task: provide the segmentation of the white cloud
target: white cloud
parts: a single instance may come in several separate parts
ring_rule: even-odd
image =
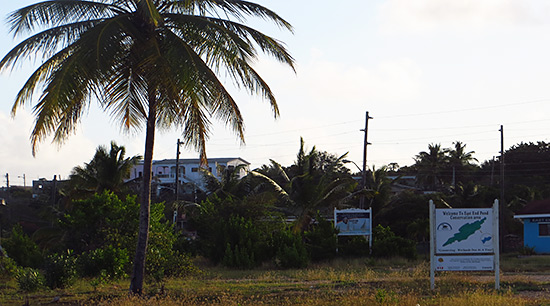
[[[384,30],[389,31],[403,30],[410,31],[418,31],[451,28],[459,30],[470,29],[476,29],[492,25],[527,25],[548,23],[550,15],[550,2],[539,0],[418,0],[413,1],[407,0],[388,0],[380,6],[379,16]]]

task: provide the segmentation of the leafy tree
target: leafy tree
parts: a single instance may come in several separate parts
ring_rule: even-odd
[[[92,160],[83,166],[78,166],[74,167],[69,177],[72,187],[91,192],[101,192],[108,190],[115,192],[121,191],[121,187],[124,183],[124,179],[129,178],[131,169],[142,159],[139,155],[127,158],[125,156],[125,147],[119,146],[113,141],[109,151],[103,146],[98,147]]]
[[[72,210],[63,216],[60,222],[61,226],[65,233],[64,238],[65,245],[78,253],[104,247],[110,245],[127,249],[132,249],[131,244],[136,240],[136,229],[138,228],[139,204],[137,204],[135,196],[128,196],[123,200],[119,199],[114,193],[105,190],[103,193],[94,195],[88,199],[76,200],[73,204]]]
[[[53,133],[55,141],[60,143],[71,134],[92,101],[96,101],[129,131],[145,127],[145,141],[143,191],[141,200],[139,237],[134,262],[134,271],[130,287],[133,293],[142,293],[149,224],[151,174],[155,129],[176,126],[183,130],[184,143],[199,150],[202,162],[206,163],[205,146],[211,124],[209,116],[219,119],[231,127],[244,142],[244,131],[242,116],[236,103],[217,77],[219,71],[225,71],[234,81],[253,93],[257,93],[268,100],[276,117],[278,109],[273,93],[265,82],[250,65],[257,56],[256,46],[281,62],[293,66],[293,60],[282,43],[244,24],[245,16],[260,17],[274,22],[281,27],[291,30],[291,25],[268,8],[250,2],[230,0],[211,1],[141,0],[100,0],[78,1],[53,0],[40,2],[17,10],[7,18],[15,37],[38,31],[14,47],[0,62],[0,71],[12,67],[21,60],[42,53],[44,60],[32,74],[18,94],[12,110],[13,115],[24,103],[33,101],[33,91],[42,89],[42,94],[34,107],[36,118],[31,137],[34,155],[38,143]]]
[[[508,187],[518,184],[535,187],[541,190],[547,190],[547,195],[550,190],[550,144],[543,141],[535,143],[520,143],[511,147],[505,151],[504,157],[505,169],[505,181]],[[500,175],[500,161],[496,161],[495,169]]]

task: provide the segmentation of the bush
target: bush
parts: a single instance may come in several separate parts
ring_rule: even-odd
[[[289,229],[276,233],[274,239],[274,243],[276,250],[275,262],[278,267],[285,268],[304,268],[308,266],[309,258],[301,234],[293,232]]]
[[[30,268],[21,268],[18,272],[16,277],[19,289],[26,292],[30,292],[35,291],[39,289],[43,286],[44,282],[44,278],[42,274],[38,270]]]
[[[146,275],[153,277],[155,281],[160,282],[164,277],[169,275],[172,268],[169,264],[175,253],[174,246],[177,239],[172,226],[169,222],[163,222],[164,216],[164,203],[151,205],[151,223],[149,235],[149,243],[147,248],[146,263],[145,267]]]
[[[337,231],[335,228],[333,223],[318,215],[316,216],[317,224],[313,225],[309,230],[304,232],[305,245],[309,255],[309,258],[313,261],[332,259],[336,256],[337,242]]]
[[[68,250],[64,253],[60,254],[54,254],[49,256],[46,260],[45,269],[45,273],[46,285],[51,289],[68,287],[72,284],[77,273],[76,266],[76,259],[73,254],[72,250]]]
[[[21,226],[18,224],[13,227],[11,235],[9,239],[4,240],[3,245],[4,248],[9,257],[15,260],[15,261],[19,266],[26,267],[38,268],[42,266],[43,262],[43,258],[42,254],[37,245],[29,236],[24,233]]]
[[[225,245],[224,253],[222,260],[222,264],[228,267],[245,268],[251,268],[258,265],[260,263],[257,259],[256,254],[258,250],[258,246],[261,239],[261,234],[258,229],[254,225],[250,219],[246,220],[242,217],[232,217],[226,222],[224,222],[222,232],[223,245]]]
[[[18,268],[16,263],[13,259],[6,256],[4,256],[0,255],[0,277],[5,277],[9,278],[17,276]]]
[[[169,268],[165,276],[178,277],[183,277],[191,275],[196,275],[202,273],[200,269],[193,264],[191,256],[187,254],[182,253],[175,251],[166,264]]]
[[[536,252],[534,247],[527,246],[523,246],[518,249],[520,255],[528,256],[532,255],[536,255]]]
[[[417,259],[416,246],[414,241],[397,236],[391,231],[390,227],[383,227],[382,225],[378,225],[378,226],[374,228],[373,237],[374,235],[373,246],[373,255],[377,257],[383,257],[400,256],[409,259]]]
[[[256,266],[263,262],[273,259],[275,255],[272,238],[273,233],[285,228],[281,218],[276,218],[269,211],[266,206],[271,200],[260,197],[248,197],[242,200],[229,196],[222,198],[214,195],[200,204],[200,214],[191,217],[189,224],[192,228],[196,229],[200,238],[198,242],[201,253],[216,264],[221,263],[226,266],[248,268]]]
[[[363,236],[339,236],[338,239],[338,251],[339,255],[348,256],[370,256],[370,247],[368,239]]]
[[[129,255],[127,249],[119,249],[112,246],[108,246],[103,248],[93,250],[83,254],[78,259],[78,264],[82,276],[92,277],[99,276],[112,279],[126,277],[126,272],[129,267]]]

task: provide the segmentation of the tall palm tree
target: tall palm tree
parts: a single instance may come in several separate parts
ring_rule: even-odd
[[[109,152],[105,146],[98,146],[92,160],[83,166],[77,166],[73,168],[69,177],[70,181],[75,185],[82,189],[100,193],[105,190],[109,190],[115,192],[119,191],[125,179],[129,177],[131,169],[143,158],[140,155],[127,158],[125,156],[126,151],[124,146],[119,146],[112,140]]]
[[[418,171],[418,178],[419,182],[425,186],[434,190],[441,184],[441,176],[442,172],[446,166],[448,160],[446,155],[447,151],[446,149],[442,149],[440,144],[428,144],[428,151],[423,151],[415,156],[415,166]]]
[[[454,144],[454,148],[448,151],[449,162],[452,168],[452,186],[455,187],[456,185],[456,173],[457,169],[459,170],[463,170],[468,167],[471,166],[473,161],[477,161],[477,159],[473,157],[474,151],[466,152],[465,147],[467,146],[458,140],[452,144]]]
[[[276,118],[279,113],[274,95],[266,83],[251,66],[251,61],[257,58],[257,48],[293,68],[293,59],[282,43],[246,25],[246,17],[259,17],[273,22],[285,29],[292,31],[290,24],[272,11],[260,5],[240,0],[52,0],[36,3],[15,11],[7,18],[15,37],[34,33],[12,49],[0,62],[0,71],[12,67],[21,60],[40,54],[44,60],[32,74],[18,94],[12,109],[12,115],[23,105],[33,101],[32,97],[34,90],[43,90],[33,109],[36,117],[31,139],[34,155],[38,143],[52,134],[54,141],[61,143],[71,134],[91,103],[96,101],[118,121],[126,131],[145,129],[145,141],[143,189],[140,212],[140,225],[130,289],[135,293],[142,292],[149,223],[150,188],[155,128],[167,129],[176,126],[182,130],[184,143],[199,150],[202,162],[206,163],[205,143],[209,136],[211,123],[210,118],[217,118],[229,126],[244,143],[244,130],[242,116],[235,101],[217,77],[220,72],[227,74],[238,84],[268,100]]]

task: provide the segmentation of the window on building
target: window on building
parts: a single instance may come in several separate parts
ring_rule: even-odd
[[[194,167],[190,169],[192,170],[190,171],[194,172],[198,172],[198,168]]]
[[[539,236],[550,236],[550,223],[539,223]]]

